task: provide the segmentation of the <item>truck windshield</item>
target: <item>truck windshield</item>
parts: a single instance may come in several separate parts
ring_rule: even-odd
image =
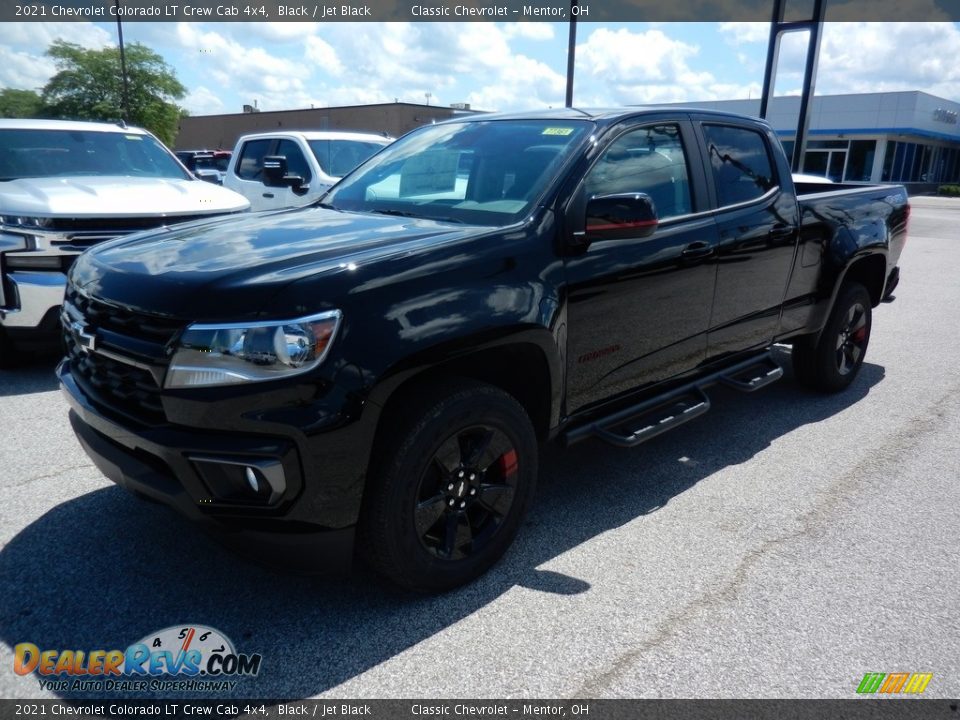
[[[382,148],[389,141],[377,142],[340,139],[330,140],[308,140],[309,146],[321,168],[327,175],[337,178],[343,177]]]
[[[425,127],[400,139],[343,180],[324,198],[324,204],[342,210],[375,212],[490,226],[509,224],[523,218],[593,127],[588,121],[508,120],[491,120],[444,124]]]
[[[154,137],[134,133],[73,130],[33,129],[2,129],[0,133],[0,180],[91,175],[98,176],[134,176],[190,179],[171,154]]]

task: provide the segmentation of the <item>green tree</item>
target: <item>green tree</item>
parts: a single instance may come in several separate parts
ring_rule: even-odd
[[[107,48],[96,50],[86,49],[74,43],[58,40],[49,47],[46,54],[55,60],[58,71],[43,89],[42,98],[47,116],[84,120],[117,121],[123,117],[123,84],[119,48]],[[170,147],[177,133],[181,109],[175,102],[185,96],[186,90],[160,55],[138,42],[125,46],[129,96],[129,123],[148,129]]]
[[[0,92],[0,118],[30,118],[40,116],[42,107],[42,100],[36,92],[29,90],[2,88]]]

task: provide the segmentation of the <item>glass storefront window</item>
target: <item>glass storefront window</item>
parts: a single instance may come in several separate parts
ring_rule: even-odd
[[[850,182],[870,182],[876,147],[876,141],[872,140],[862,141],[855,140],[850,142],[850,148],[847,161],[847,166],[844,180]]]

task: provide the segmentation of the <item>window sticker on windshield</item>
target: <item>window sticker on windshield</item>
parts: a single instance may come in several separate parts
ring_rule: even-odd
[[[542,130],[542,135],[568,136],[573,133],[573,128],[555,127],[549,127]]]
[[[142,141],[142,136],[136,135],[124,135],[125,139],[130,140]]]
[[[404,162],[401,172],[399,192],[399,197],[412,197],[453,191],[455,188],[460,152],[442,149],[427,151],[412,157]]]

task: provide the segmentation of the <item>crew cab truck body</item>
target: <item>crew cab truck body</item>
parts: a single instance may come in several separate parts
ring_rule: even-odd
[[[392,138],[374,134],[336,131],[284,131],[243,135],[239,138],[234,149],[229,167],[222,181],[224,186],[242,194],[249,200],[253,211],[304,206],[316,201],[342,177],[391,142]]]
[[[74,428],[88,453],[108,477],[133,491],[168,504],[267,562],[307,565],[349,560],[354,545],[366,561],[396,583],[422,590],[442,590],[470,580],[491,566],[511,542],[534,492],[538,441],[573,442],[592,435],[629,447],[705,412],[713,383],[752,391],[781,376],[768,351],[774,342],[793,343],[797,378],[820,391],[840,391],[855,378],[869,341],[872,312],[895,284],[909,210],[903,187],[823,186],[798,199],[781,146],[762,121],[720,113],[634,109],[591,113],[569,110],[467,119],[421,128],[400,140],[347,177],[316,206],[117,241],[88,251],[72,269],[65,308],[69,354],[58,370]]]
[[[60,347],[59,310],[66,283],[66,272],[80,252],[96,243],[141,230],[242,211],[250,206],[241,196],[193,178],[158,140],[142,129],[99,123],[40,120],[0,119],[0,364],[9,361],[18,348]]]

